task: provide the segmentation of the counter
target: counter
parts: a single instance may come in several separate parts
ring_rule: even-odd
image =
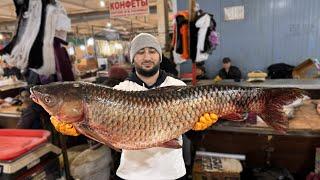
[[[228,121],[223,121],[218,123],[210,128],[210,130],[229,132],[250,133],[264,135],[277,135],[290,136],[313,137],[320,137],[320,115],[317,113],[312,100],[308,100],[300,107],[296,108],[295,113],[295,117],[289,120],[289,126],[288,130],[286,134],[281,134],[277,132],[263,122],[255,125],[250,125],[236,122]]]
[[[0,88],[0,98],[13,97],[19,94],[21,88],[27,87],[27,83],[25,82],[20,81],[16,83],[15,84],[2,86]]]
[[[272,88],[298,88],[306,90],[309,94],[310,97],[314,99],[320,99],[320,79],[308,79],[304,80],[300,79],[267,79],[266,81],[262,82],[248,82],[246,81],[236,82],[233,80],[223,80],[216,83],[214,84],[220,85],[240,86],[243,87],[251,87]],[[202,85],[213,84],[213,80],[199,80],[196,85]]]
[[[246,81],[236,82],[233,80],[223,80],[217,83],[217,84],[226,85],[230,85],[248,87],[259,87],[278,88],[297,88],[315,90],[320,90],[320,79],[309,80],[291,79],[267,79],[266,81],[262,82],[248,82]],[[197,85],[212,84],[213,84],[213,80],[201,80],[197,82]]]

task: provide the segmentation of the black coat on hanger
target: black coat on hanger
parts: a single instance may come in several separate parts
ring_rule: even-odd
[[[43,53],[42,49],[43,45],[44,33],[46,21],[45,22],[46,16],[46,8],[48,4],[51,4],[51,0],[42,0],[41,20],[41,22],[38,34],[31,48],[28,61],[28,67],[31,68],[37,69],[41,67],[43,64]]]

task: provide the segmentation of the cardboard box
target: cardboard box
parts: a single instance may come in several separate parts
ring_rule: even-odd
[[[318,60],[314,59],[307,59],[300,64],[294,68],[292,74],[293,78],[300,79],[311,79],[318,78],[320,74],[320,70],[318,62]]]

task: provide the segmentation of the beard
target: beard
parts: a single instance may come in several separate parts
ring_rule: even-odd
[[[140,66],[136,65],[135,69],[136,69],[137,72],[141,75],[146,77],[150,77],[154,75],[159,71],[160,67],[160,62],[156,64],[155,63],[154,67],[151,67],[153,68],[147,70]]]

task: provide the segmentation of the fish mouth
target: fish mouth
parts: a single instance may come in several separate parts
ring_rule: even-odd
[[[30,95],[31,93],[30,97],[34,102],[39,103],[39,100],[37,96],[36,95],[35,90],[34,92],[33,88],[30,89]]]

